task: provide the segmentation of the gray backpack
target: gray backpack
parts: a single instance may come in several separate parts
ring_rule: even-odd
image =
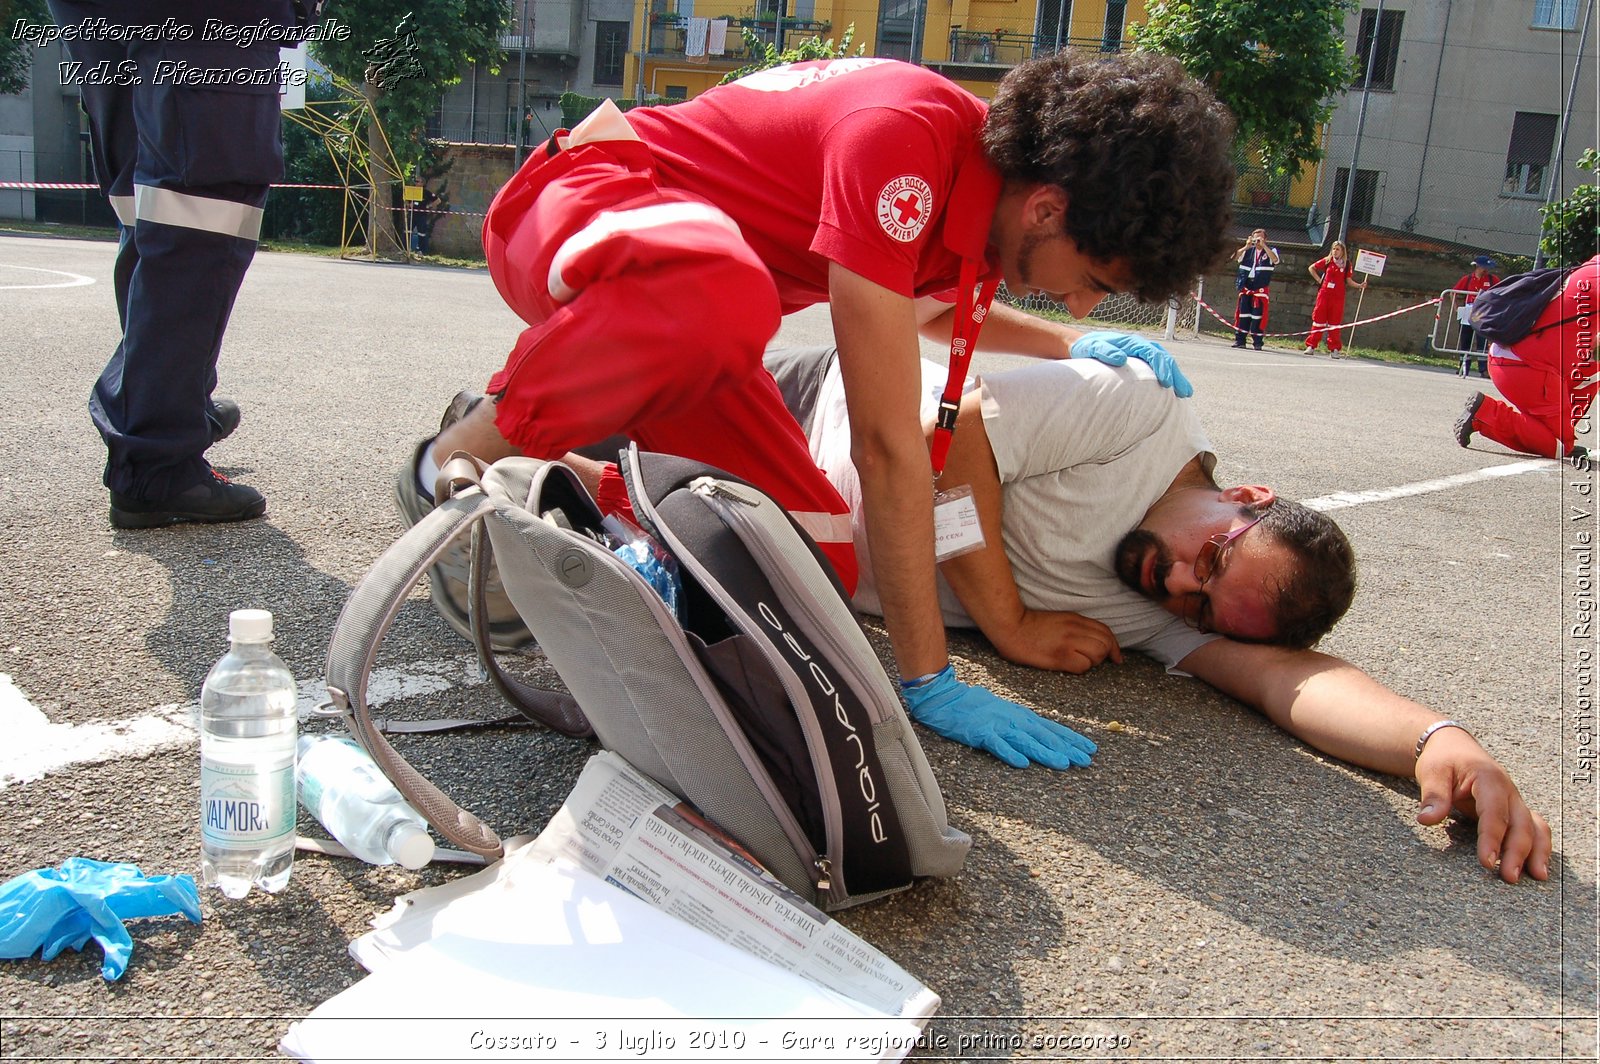
[[[366,706],[366,685],[379,641],[415,583],[453,540],[473,536],[473,598],[480,603],[492,553],[502,585],[572,697],[531,688],[505,673],[494,660],[478,608],[473,608],[480,658],[503,694],[526,715],[569,735],[590,735],[700,810],[800,895],[826,909],[840,909],[904,889],[917,877],[954,875],[964,863],[971,839],[949,826],[942,796],[898,697],[830,568],[798,526],[764,492],[702,463],[630,448],[620,463],[638,521],[677,562],[683,584],[677,616],[636,570],[596,539],[603,517],[572,470],[562,463],[512,457],[455,482],[458,489],[387,551],[354,589],[335,627],[327,667],[328,690],[355,736],[412,804],[454,845],[494,858],[502,853],[498,836],[416,772],[393,748]]]

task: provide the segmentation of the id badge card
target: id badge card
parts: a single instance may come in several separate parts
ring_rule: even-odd
[[[985,547],[985,541],[977,508],[970,486],[962,485],[946,491],[935,492],[934,511],[936,562],[942,562]]]

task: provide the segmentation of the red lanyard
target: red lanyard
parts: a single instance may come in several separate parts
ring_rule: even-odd
[[[935,481],[942,475],[950,444],[954,433],[961,395],[971,358],[983,323],[987,316],[999,283],[998,277],[985,281],[974,300],[974,289],[977,285],[978,261],[970,259],[962,259],[953,325],[948,377],[940,400],[930,458]]]

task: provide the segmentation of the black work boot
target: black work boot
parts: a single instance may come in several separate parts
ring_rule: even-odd
[[[207,404],[207,419],[211,434],[211,442],[214,444],[231,436],[241,421],[241,411],[237,403],[229,399],[220,399]]]
[[[235,484],[213,470],[207,480],[165,498],[153,499],[111,492],[110,523],[118,529],[144,529],[183,523],[219,523],[246,520],[264,515],[267,501],[258,491],[245,485]]]

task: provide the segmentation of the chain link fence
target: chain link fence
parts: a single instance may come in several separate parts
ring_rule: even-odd
[[[1126,330],[1166,334],[1171,304],[1167,302],[1153,303],[1143,302],[1131,295],[1117,294],[1105,297],[1082,322]],[[1017,300],[1002,283],[996,297],[1000,301],[1023,310],[1072,321],[1076,320],[1064,304],[1034,294]],[[1176,302],[1175,327],[1177,331],[1193,331],[1198,308],[1194,296],[1194,284]]]

